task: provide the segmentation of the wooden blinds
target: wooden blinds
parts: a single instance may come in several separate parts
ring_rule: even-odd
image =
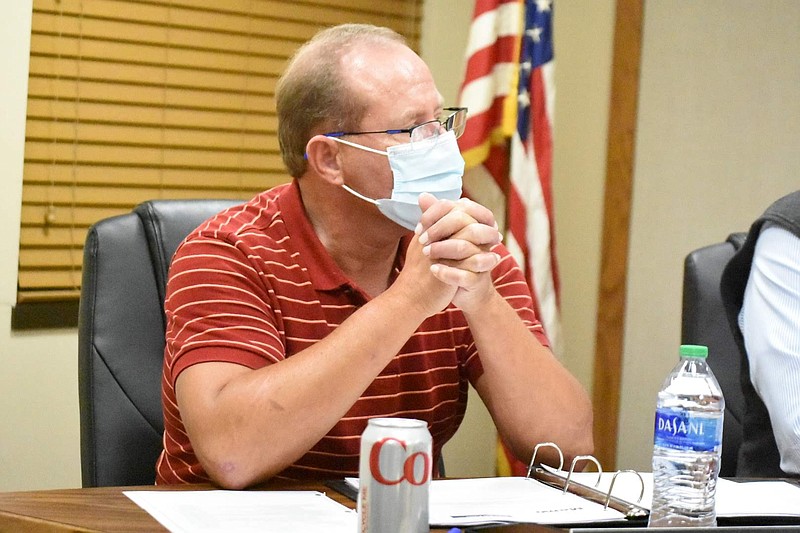
[[[347,22],[366,22],[390,27],[407,36],[413,47],[418,41],[422,0],[34,0],[26,136],[18,288],[18,302],[75,299],[79,296],[82,249],[88,227],[97,220],[128,211],[139,202],[155,198],[249,198],[257,192],[288,180],[278,150],[273,94],[276,81],[293,51],[322,27]]]

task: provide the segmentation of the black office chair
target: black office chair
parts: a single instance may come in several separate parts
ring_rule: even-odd
[[[140,204],[131,213],[100,221],[90,228],[85,244],[79,319],[79,390],[82,482],[84,487],[139,485],[153,484],[155,479],[155,463],[162,447],[163,421],[161,403],[161,380],[164,346],[165,319],[163,307],[167,274],[171,258],[180,242],[203,221],[224,209],[241,202],[234,200],[155,200]]]
[[[720,293],[720,280],[723,269],[734,254],[743,244],[747,233],[733,233],[725,241],[698,249],[688,254],[684,263],[681,343],[686,344],[696,344],[708,346],[709,350],[708,363],[720,383],[726,403],[724,419],[722,454],[720,476],[734,477],[736,473],[738,451],[742,440],[743,419],[745,406],[740,383],[740,354],[730,327]]]

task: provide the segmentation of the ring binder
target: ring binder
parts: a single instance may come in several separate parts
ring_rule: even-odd
[[[597,466],[598,470],[598,478],[595,483],[595,487],[599,484],[603,472],[602,467],[599,462],[594,456],[590,455],[579,455],[574,458],[572,462],[564,484],[563,492],[567,492],[575,467],[578,462],[582,460],[587,460],[593,462]]]
[[[531,473],[534,466],[537,453],[540,447],[551,447],[555,449],[559,455],[560,460],[558,470],[562,470],[564,462],[564,458],[563,453],[558,445],[552,442],[543,442],[535,445],[534,449],[528,469],[526,477],[531,477]]]
[[[593,455],[586,455],[576,456],[572,461],[569,471],[563,476],[563,453],[556,443],[546,442],[535,445],[527,476],[557,488],[562,489],[563,493],[570,492],[600,504],[620,512],[628,519],[647,519],[650,510],[638,505],[644,494],[644,482],[640,474],[634,470],[623,470],[614,472],[608,492],[597,489],[603,472],[600,462]],[[639,478],[641,485],[641,492],[636,503],[614,496],[612,492],[617,475],[634,472]],[[598,467],[598,479],[594,486],[585,485],[572,479],[573,472],[579,461],[591,461]],[[535,460],[538,448],[545,446],[552,447],[557,450],[561,459],[559,469],[549,469],[542,466],[535,466]]]
[[[613,476],[609,488],[605,505],[607,509],[609,502],[610,494],[612,493],[615,482],[619,474],[630,473],[635,474],[638,478],[640,482],[641,488],[640,495],[635,503],[640,503],[644,494],[645,486],[644,481],[641,475],[638,471],[630,469],[618,471],[613,474]]]

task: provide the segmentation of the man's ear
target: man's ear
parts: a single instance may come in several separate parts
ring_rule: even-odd
[[[315,135],[308,142],[306,146],[306,153],[307,163],[310,170],[332,184],[339,184],[343,183],[341,168],[341,159],[339,151],[339,144],[334,140],[328,137],[321,135]]]

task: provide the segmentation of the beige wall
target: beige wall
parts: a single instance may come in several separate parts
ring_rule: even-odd
[[[5,230],[0,238],[0,380],[0,490],[76,486],[80,484],[77,395],[77,340],[74,330],[27,333],[10,332],[10,315],[16,292],[16,269],[18,256],[22,169],[31,11],[31,0],[3,2],[0,12],[0,94],[2,117],[0,124],[0,171],[3,192],[0,196],[0,224]]]
[[[637,140],[623,372],[618,461],[620,467],[650,469],[655,393],[676,359],[680,335],[680,314],[683,258],[692,249],[724,239],[732,231],[745,230],[772,200],[800,187],[800,3],[790,0],[751,3],[745,0],[709,0],[694,2],[688,0],[646,1]]]
[[[679,340],[680,295],[682,258],[691,249],[724,237],[730,231],[745,228],[768,202],[800,184],[798,88],[800,84],[800,2],[774,0],[755,9],[746,0],[662,0],[646,4],[641,96],[638,134],[618,467],[649,469],[653,400],[660,381],[672,363]],[[0,102],[0,171],[3,177],[0,220],[6,229],[0,240],[0,490],[80,486],[76,365],[77,337],[74,330],[11,333],[10,310],[15,298],[24,115],[31,0],[16,0],[0,6]],[[566,349],[562,360],[589,388],[593,363],[613,13],[614,1],[558,0],[555,16],[556,73],[555,190],[557,240],[563,285],[562,302]],[[454,101],[463,68],[463,45],[472,8],[470,0],[427,0],[421,50],[448,101]],[[491,473],[494,433],[487,414],[472,400],[467,426],[446,449],[449,474],[456,475]]]

